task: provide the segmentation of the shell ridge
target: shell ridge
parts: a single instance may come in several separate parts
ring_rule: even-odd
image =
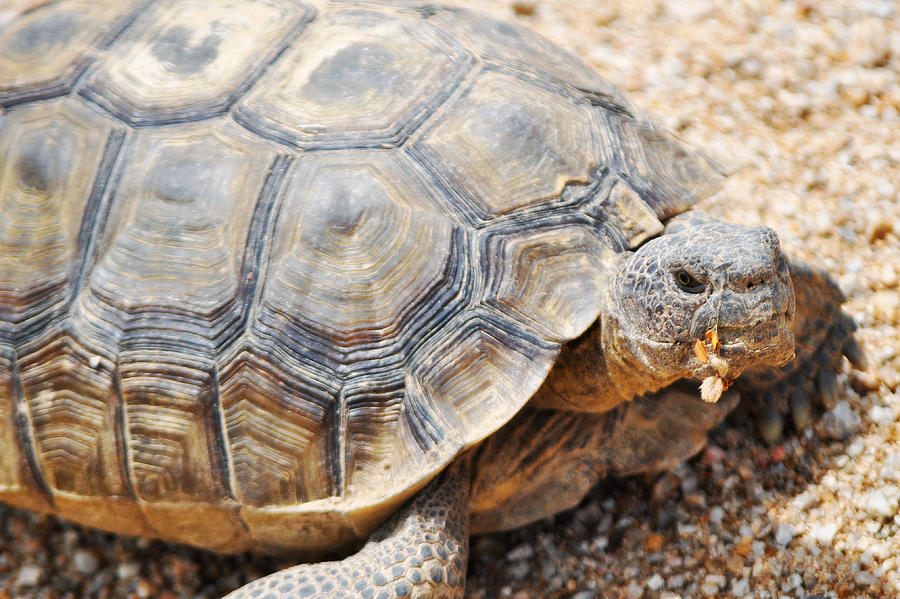
[[[291,2],[295,7],[299,7],[301,14],[283,33],[277,43],[268,45],[272,47],[240,78],[236,84],[216,100],[198,106],[194,104],[177,107],[160,107],[153,104],[142,106],[131,104],[128,99],[116,93],[115,88],[104,85],[95,79],[99,76],[96,69],[80,77],[83,82],[76,91],[79,96],[100,107],[119,120],[134,127],[168,125],[210,119],[228,112],[259,80],[265,73],[309,26],[316,19],[317,13],[315,8],[302,3]],[[141,8],[106,46],[104,50],[111,50],[115,42],[119,41],[125,33],[149,8],[151,4],[159,4],[151,0],[146,0]]]
[[[56,78],[48,85],[38,86],[24,93],[17,95],[0,91],[0,106],[7,108],[20,104],[64,96],[78,89],[86,74],[90,72],[92,66],[101,57],[97,54],[106,51],[138,17],[142,13],[147,10],[154,0],[144,0],[141,4],[108,24],[105,33],[101,31],[94,39],[91,48],[78,58],[77,63],[68,77]],[[24,14],[37,12],[46,5],[38,5],[27,10]]]
[[[249,224],[240,274],[241,282],[241,316],[230,326],[231,332],[227,329],[223,331],[217,346],[219,358],[216,363],[221,363],[221,356],[227,353],[247,331],[248,323],[258,309],[266,268],[265,264],[266,254],[270,246],[271,230],[278,211],[279,199],[293,161],[290,156],[280,155],[272,163],[254,207]]]
[[[26,467],[26,481],[29,477],[35,484],[39,493],[53,509],[56,509],[56,502],[50,487],[39,466],[36,443],[34,425],[25,401],[24,391],[19,364],[19,357],[16,348],[11,349],[11,375],[14,394],[12,398],[16,435],[16,439],[20,446]]]

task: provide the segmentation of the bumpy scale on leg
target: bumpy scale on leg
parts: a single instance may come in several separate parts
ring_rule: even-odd
[[[851,316],[841,309],[845,298],[835,282],[824,270],[798,261],[791,261],[789,265],[796,299],[796,309],[793,330],[795,338],[795,358],[782,367],[759,367],[747,371],[736,381],[736,387],[745,399],[744,405],[754,406],[760,433],[766,441],[774,443],[780,439],[784,425],[784,413],[789,411],[798,430],[807,428],[814,423],[814,403],[828,410],[836,404],[838,392],[836,374],[840,371],[845,355],[856,368],[865,369],[864,355],[852,335],[857,327]]]
[[[414,599],[461,599],[465,589],[465,573],[468,550],[468,535],[470,470],[467,458],[461,458],[443,474],[433,481],[399,512],[374,533],[373,537],[359,552],[340,561],[305,564],[283,570],[257,580],[229,594],[224,599],[391,599],[408,597]]]

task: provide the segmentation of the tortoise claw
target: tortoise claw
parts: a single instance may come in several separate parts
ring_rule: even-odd
[[[863,351],[861,347],[853,337],[849,337],[842,348],[842,353],[849,361],[854,368],[861,371],[864,371],[868,369],[868,364]]]
[[[764,400],[763,405],[756,413],[756,424],[761,437],[769,444],[775,444],[781,439],[784,428],[784,416],[776,406],[775,401],[773,396],[767,395]]]
[[[816,383],[822,405],[827,409],[832,409],[837,403],[839,394],[836,376],[834,371],[826,368],[819,371],[816,377]]]
[[[791,393],[789,399],[790,409],[794,425],[797,430],[804,430],[812,426],[814,418],[814,412],[812,402],[808,393],[801,389],[794,389]]]

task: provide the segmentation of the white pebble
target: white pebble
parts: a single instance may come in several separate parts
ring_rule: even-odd
[[[78,549],[73,554],[73,562],[77,571],[83,574],[92,574],[97,570],[99,563],[95,554],[91,551],[84,549]]]
[[[842,400],[837,402],[835,406],[824,415],[822,419],[822,424],[823,430],[826,436],[832,439],[839,440],[844,440],[856,433],[860,428],[861,424],[861,420],[858,414],[853,411],[848,402]]]
[[[853,441],[846,449],[846,455],[853,459],[863,453],[865,446],[863,440],[858,438]]]
[[[665,585],[665,580],[657,573],[656,573],[646,581],[645,585],[649,590],[654,591],[660,591]]]
[[[719,506],[714,506],[710,511],[709,518],[710,522],[715,524],[719,524],[723,520],[725,513],[723,508]]]
[[[750,582],[748,578],[743,578],[732,583],[731,592],[734,596],[739,598],[748,595],[750,590]]]
[[[626,589],[626,596],[630,599],[641,599],[644,593],[643,588],[635,582],[631,582]]]
[[[523,543],[510,551],[505,558],[510,561],[520,561],[527,560],[534,556],[535,553],[533,547],[529,544]]]
[[[789,524],[779,524],[776,529],[775,536],[775,541],[779,546],[784,547],[788,545],[794,537],[795,531]]]
[[[25,565],[19,568],[13,587],[31,587],[35,586],[39,583],[42,573],[42,569],[36,565]]]
[[[882,478],[887,481],[900,481],[900,451],[895,451],[885,458],[881,474]]]
[[[865,571],[860,571],[855,575],[854,579],[856,583],[865,586],[871,585],[876,583],[877,579],[874,575],[869,572]]]
[[[886,485],[888,486],[873,490],[866,494],[865,505],[865,510],[871,517],[882,519],[891,517],[897,513],[900,502],[900,488],[893,485]]]
[[[807,489],[795,497],[791,502],[791,506],[796,510],[800,512],[805,512],[819,503],[819,499],[815,493],[808,489]]]
[[[869,412],[869,417],[872,422],[878,424],[888,424],[893,422],[893,416],[891,408],[883,406],[873,406]]]
[[[116,570],[117,575],[120,580],[127,581],[136,578],[140,573],[140,565],[135,562],[126,562],[119,565]]]
[[[825,523],[823,524],[815,525],[810,530],[810,536],[821,546],[830,546],[839,528],[836,523]]]
[[[789,576],[782,588],[783,591],[786,592],[790,591],[799,587],[802,585],[802,578],[799,574],[795,573]]]
[[[765,542],[757,540],[752,542],[751,547],[752,552],[755,557],[760,557],[764,555],[765,549]]]

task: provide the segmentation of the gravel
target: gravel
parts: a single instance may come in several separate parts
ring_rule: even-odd
[[[827,411],[823,416],[821,423],[822,433],[828,438],[835,440],[846,440],[859,431],[861,424],[861,419],[859,415],[855,413],[848,402],[839,400],[833,409]],[[850,450],[849,454],[855,453],[855,450]]]
[[[900,592],[900,521],[897,483],[900,478],[900,294],[900,167],[900,13],[892,0],[749,0],[745,2],[618,0],[585,3],[572,0],[497,0],[486,7],[491,13],[533,28],[585,59],[666,127],[719,160],[733,172],[723,193],[703,204],[705,210],[727,220],[775,227],[787,252],[829,269],[849,298],[847,308],[860,324],[858,337],[870,365],[867,372],[845,371],[838,376],[838,403],[809,431],[786,430],[784,439],[773,446],[763,443],[745,420],[731,420],[711,434],[711,449],[665,476],[608,480],[593,490],[578,508],[521,530],[473,539],[468,598],[544,598],[829,597],[897,596]],[[158,598],[213,598],[289,562],[249,556],[219,556],[153,541],[125,539],[60,523],[56,519],[0,507],[0,589],[0,599]],[[484,11],[483,1],[455,1]]]

